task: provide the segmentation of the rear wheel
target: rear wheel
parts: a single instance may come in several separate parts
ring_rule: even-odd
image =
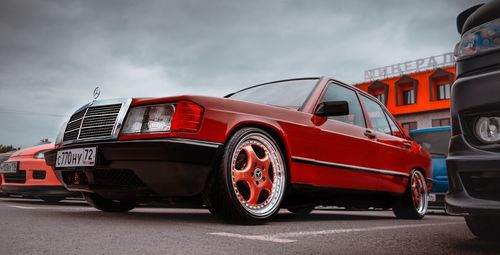
[[[209,196],[211,212],[228,222],[243,224],[261,224],[268,221],[277,214],[284,196],[287,180],[286,166],[283,155],[276,141],[265,131],[255,128],[243,128],[235,133],[229,140],[224,150],[216,177],[209,192]]]
[[[84,198],[88,203],[90,205],[94,207],[99,210],[106,212],[127,212],[135,208],[137,203],[131,202],[112,200],[106,199],[96,194],[90,193],[81,193]]]
[[[469,229],[474,235],[481,239],[495,241],[500,239],[500,216],[496,215],[470,215],[465,217],[466,222]]]
[[[428,195],[427,186],[425,178],[421,172],[415,169],[411,174],[407,189],[405,194],[403,198],[393,205],[393,211],[397,218],[406,219],[422,219],[425,215],[427,211],[428,205]]]

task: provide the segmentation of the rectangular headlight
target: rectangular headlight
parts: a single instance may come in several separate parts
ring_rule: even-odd
[[[156,105],[135,107],[131,109],[127,116],[126,121],[122,130],[122,134],[139,134],[146,133],[165,132],[170,131],[171,127],[172,120],[175,110],[175,106],[172,104],[163,104],[161,105]]]
[[[461,41],[457,45],[455,49],[455,55],[458,60],[473,56],[493,50],[500,49],[500,18],[495,20],[491,21],[474,28],[468,31],[462,36]]]

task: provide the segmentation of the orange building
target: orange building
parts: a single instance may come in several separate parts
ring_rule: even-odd
[[[387,78],[377,79],[354,85],[379,99],[407,130],[411,130],[430,127],[450,125],[450,106],[451,86],[456,78],[455,66],[445,61],[440,67],[436,67],[434,62],[430,67],[422,71],[412,72],[403,72],[399,75]],[[397,65],[409,65],[411,61]],[[393,68],[400,71],[402,69]],[[383,75],[388,75],[384,71]],[[365,77],[367,76],[365,71]]]

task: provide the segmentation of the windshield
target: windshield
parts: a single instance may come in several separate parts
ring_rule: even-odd
[[[261,85],[242,90],[231,95],[228,98],[256,103],[299,109],[305,102],[307,98],[317,83],[318,79],[302,79],[300,80],[292,80],[284,81]]]
[[[413,140],[418,143],[432,155],[437,155],[446,156],[448,153],[448,146],[450,139],[452,133],[448,130],[442,130],[444,131],[423,132],[410,134]]]

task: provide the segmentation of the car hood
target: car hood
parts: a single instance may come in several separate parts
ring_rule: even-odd
[[[10,156],[12,157],[25,156],[29,155],[33,155],[41,151],[54,149],[54,144],[44,144],[42,145],[41,145],[25,148],[21,150],[15,152]]]
[[[199,104],[204,107],[211,108],[215,108],[227,110],[235,110],[243,112],[255,112],[256,108],[260,113],[262,110],[271,109],[281,111],[291,112],[296,112],[299,110],[294,107],[286,107],[264,104],[255,103],[231,99],[231,98],[214,97],[210,96],[188,95],[181,95],[177,96],[154,98],[133,98],[131,106],[136,106],[156,104],[166,103],[171,102],[175,102],[181,100],[188,100]]]

